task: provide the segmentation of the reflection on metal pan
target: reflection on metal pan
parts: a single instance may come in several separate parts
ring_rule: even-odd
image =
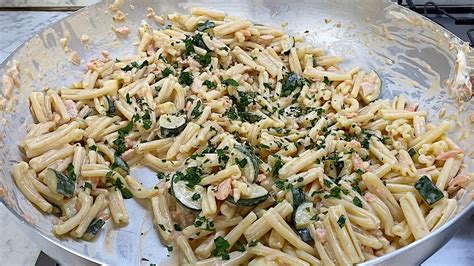
[[[165,14],[180,11],[191,6],[201,6],[248,18],[257,23],[279,26],[284,22],[288,22],[287,32],[302,34],[307,41],[328,50],[330,54],[343,54],[347,60],[342,67],[360,66],[369,69],[374,69],[381,74],[384,85],[382,97],[389,99],[404,92],[410,99],[418,99],[423,109],[428,110],[430,119],[435,120],[440,109],[445,108],[448,115],[452,115],[459,119],[464,127],[469,128],[469,114],[474,112],[474,106],[469,103],[459,105],[457,99],[463,96],[464,84],[471,74],[473,62],[469,60],[472,51],[456,37],[430,21],[408,10],[387,1],[323,1],[261,1],[243,0],[236,2],[209,0],[187,1],[157,1],[125,1],[121,8],[128,16],[124,24],[136,30],[144,18],[149,6],[153,7],[156,13]],[[19,220],[22,227],[46,253],[65,265],[96,263],[138,265],[141,258],[146,258],[152,262],[168,263],[167,252],[154,229],[151,214],[139,201],[127,201],[127,208],[132,218],[127,226],[114,229],[111,222],[94,242],[76,241],[69,238],[59,239],[51,233],[51,217],[46,217],[32,206],[17,189],[11,177],[11,159],[20,159],[20,153],[16,144],[26,133],[25,125],[32,120],[28,108],[28,94],[54,84],[58,88],[81,78],[83,68],[68,62],[71,51],[76,51],[84,61],[88,61],[104,50],[109,50],[112,58],[131,53],[137,40],[135,35],[122,39],[116,37],[110,28],[119,26],[113,22],[107,3],[100,3],[81,10],[47,28],[15,51],[0,68],[0,75],[4,74],[14,61],[19,63],[21,86],[14,94],[14,100],[7,110],[0,112],[0,121],[5,124],[0,126],[1,146],[0,158],[4,165],[0,169],[0,180],[1,200]],[[432,254],[453,236],[462,223],[474,212],[474,204],[467,205],[469,201],[462,199],[460,204],[465,206],[456,217],[428,237],[367,263],[389,265],[418,264]],[[474,134],[468,129],[461,140],[462,131],[451,132],[450,136],[463,146],[467,155],[473,151]],[[145,169],[136,169],[145,185],[147,179],[152,173]],[[85,33],[90,39],[89,45],[85,46],[80,39]],[[469,171],[473,172],[474,166],[466,162]],[[70,52],[62,47],[66,42]]]

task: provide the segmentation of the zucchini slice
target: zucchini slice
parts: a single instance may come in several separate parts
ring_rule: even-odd
[[[280,41],[281,49],[282,49],[282,53],[287,54],[290,52],[291,48],[293,48],[295,45],[295,41],[293,37],[286,36],[285,38]]]
[[[316,214],[315,209],[312,202],[305,202],[301,204],[300,204],[296,210],[293,217],[294,221],[294,226],[295,224],[296,229],[300,229],[308,227],[309,225],[313,223],[312,217],[313,218]]]
[[[259,165],[257,157],[254,154],[244,147],[240,145],[235,145],[234,148],[230,154],[230,162],[234,163],[239,166],[243,176],[245,176],[247,181],[250,183],[254,183],[256,181],[259,171]]]
[[[108,110],[106,112],[107,116],[113,117],[115,115],[116,111],[115,103],[113,99],[110,98],[112,97],[107,96],[105,97],[107,102],[108,108]]]
[[[237,202],[236,202],[232,196],[229,196],[226,200],[231,203],[235,205],[247,207],[255,206],[264,201],[268,198],[269,193],[268,192],[264,187],[254,184],[250,184],[248,190],[249,188],[249,195],[242,196]]]
[[[433,183],[428,176],[424,175],[415,183],[415,188],[419,193],[422,197],[425,202],[429,205],[432,205],[443,198],[444,196],[443,192],[434,184]]]
[[[82,238],[87,241],[89,241],[93,239],[97,234],[101,228],[102,228],[105,223],[105,221],[101,219],[96,219],[98,220],[94,220],[88,227],[85,233]]]
[[[361,84],[360,94],[363,101],[367,104],[379,98],[381,92],[382,82],[380,76],[374,71],[372,71],[367,74],[364,77]],[[372,86],[366,87],[370,89],[364,89],[364,83],[366,82],[370,83],[371,80],[374,80],[373,87],[373,88],[370,87]]]
[[[313,241],[313,239],[308,228],[305,228],[297,230],[298,233],[301,239],[305,242],[309,242]]]
[[[182,206],[190,210],[195,211],[202,211],[201,204],[203,196],[199,191],[204,191],[204,188],[198,185],[197,185],[192,189],[188,187],[186,182],[181,180],[176,182],[174,176],[171,182],[171,193]]]
[[[74,195],[75,187],[75,179],[60,172],[54,169],[50,168],[48,168],[45,174],[44,181],[47,185],[50,190],[53,191],[70,198]]]
[[[127,163],[119,156],[115,155],[114,160],[110,168],[118,173],[124,177],[130,173],[130,169]]]
[[[160,127],[160,130],[161,136],[165,138],[179,135],[184,129],[186,126],[186,119],[184,116],[174,115],[164,114],[160,116],[158,123]]]
[[[305,202],[305,195],[302,189],[300,188],[293,188],[291,189],[293,200],[293,205],[294,209],[296,209],[302,204]]]

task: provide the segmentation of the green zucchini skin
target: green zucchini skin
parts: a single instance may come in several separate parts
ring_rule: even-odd
[[[46,173],[46,179],[50,180],[50,182],[54,182],[53,186],[56,188],[56,192],[69,198],[73,197],[74,196],[75,186],[75,178],[73,178],[62,173],[54,169],[50,168],[49,167]]]
[[[298,229],[297,231],[301,239],[305,242],[309,242],[313,241],[313,239],[308,228],[304,228],[302,229]]]
[[[124,177],[130,173],[130,169],[128,165],[125,160],[124,160],[119,156],[115,155],[113,164],[111,165],[111,169],[115,171]]]
[[[302,189],[300,188],[292,188],[293,205],[293,206],[295,210],[299,207],[298,206],[305,202],[305,195]]]
[[[170,115],[163,115],[159,118],[158,123],[160,127],[160,133],[163,138],[165,138],[177,136],[184,130],[187,124],[186,118],[184,116]]]
[[[238,206],[249,207],[255,206],[261,203],[267,199],[269,195],[268,191],[264,188],[260,186],[255,184],[252,184],[249,186],[250,194],[254,194],[249,196],[240,198],[238,201],[235,201],[233,197],[229,196],[226,200],[230,203]]]
[[[228,197],[226,200],[231,203],[238,206],[249,207],[255,206],[261,203],[267,199],[268,197],[268,193],[267,195],[255,198],[247,199],[240,199],[236,202],[232,196]]]
[[[243,167],[239,167],[249,183],[254,183],[257,179],[257,177],[259,173],[259,164],[258,159],[254,154],[244,147],[240,145],[235,145],[234,148],[234,152],[238,154],[234,155],[241,161],[244,157],[247,161],[247,164]]]
[[[82,238],[85,240],[89,241],[93,239],[104,225],[105,225],[105,221],[101,219],[96,219],[98,220],[94,220],[88,227],[85,233]]]
[[[197,192],[196,188],[197,186],[194,187],[194,189],[189,188],[184,181],[177,181],[176,183],[174,177],[171,181],[171,186],[170,190],[171,194],[176,200],[179,204],[189,210],[198,212],[202,210],[201,206],[201,202],[203,197],[204,196],[199,193]],[[196,193],[200,194],[200,198],[196,200],[192,200],[192,195],[193,195]]]

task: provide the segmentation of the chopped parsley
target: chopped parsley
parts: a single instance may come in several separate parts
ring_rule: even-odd
[[[116,146],[115,151],[115,155],[119,156],[122,155],[126,148],[125,143],[125,138],[131,131],[133,127],[134,119],[131,120],[125,127],[118,130],[118,135],[117,139],[113,141],[114,145]]]
[[[143,127],[148,130],[149,129],[151,128],[152,122],[150,114],[151,113],[147,110],[141,118],[142,119]]]
[[[129,71],[133,69],[134,68],[142,69],[144,67],[149,65],[149,62],[146,60],[145,60],[140,64],[139,64],[135,61],[130,64],[131,65],[127,65],[124,67],[120,69],[124,71]]]
[[[167,77],[171,74],[173,73],[172,69],[171,69],[167,67],[161,71],[163,78]]]
[[[283,165],[282,161],[280,157],[278,157],[274,165],[272,170],[272,174],[274,177],[278,177],[279,173],[279,171],[283,166]]]
[[[275,183],[275,185],[278,189],[283,190],[285,189],[285,183],[284,181],[279,179],[279,181],[278,179]]]
[[[248,245],[249,247],[253,247],[257,245],[259,242],[258,241],[254,239],[255,240],[250,241]]]
[[[202,196],[198,193],[194,193],[191,198],[193,201],[196,201],[200,199],[201,197]]]
[[[330,85],[331,83],[331,82],[326,75],[325,77],[324,75],[323,83],[327,85]]]
[[[157,171],[156,176],[159,180],[161,180],[166,178],[166,174],[162,172],[158,172]]]
[[[207,86],[209,89],[217,88],[216,87],[216,83],[209,80],[205,80],[203,83],[203,85]]]
[[[217,149],[216,152],[218,156],[218,159],[219,163],[224,164],[224,165],[228,162],[229,158],[229,156],[225,154],[225,149]]]
[[[187,36],[185,40],[183,40],[186,50],[185,56],[186,54],[188,56],[196,52],[195,51],[194,46],[199,47],[206,50],[207,51],[209,51],[209,49],[205,44],[202,38],[202,34],[200,33],[198,33],[191,37]]]
[[[189,72],[183,71],[180,75],[178,81],[181,85],[186,86],[188,86],[192,84],[193,82],[193,78]]]
[[[341,188],[337,186],[334,186],[334,187],[330,189],[330,193],[326,195],[324,195],[324,198],[328,198],[333,197],[340,199],[341,198],[340,194],[341,192]]]
[[[169,245],[166,245],[167,250],[168,252],[172,252],[173,250],[173,246]]]
[[[110,184],[115,187],[115,190],[119,190],[121,192],[122,196],[124,199],[128,199],[133,198],[133,195],[129,189],[125,187],[124,186],[120,178],[116,178],[116,179],[112,181],[110,176],[109,181]],[[111,170],[112,174],[113,176],[113,172]]]
[[[202,178],[202,173],[200,168],[196,167],[188,167],[186,170],[186,175],[181,172],[176,172],[174,176],[173,177],[173,182],[176,183],[179,181],[185,181],[187,186],[192,189],[194,189],[195,185],[199,184]]]
[[[198,100],[195,106],[192,110],[191,115],[192,118],[196,118],[200,116],[201,115],[203,111],[201,110],[201,106],[202,104],[200,100]]]
[[[199,62],[202,67],[207,67],[211,62],[211,54],[209,53],[204,54],[206,55],[201,55],[197,54],[193,56],[194,59]]]
[[[263,85],[264,87],[270,90],[272,89],[272,85],[269,83],[264,82]]]
[[[207,20],[206,21],[202,23],[198,23],[197,26],[198,26],[197,29],[198,31],[203,32],[207,30],[215,27],[215,23],[213,21]]]
[[[228,79],[224,80],[221,82],[223,85],[230,86],[238,87],[239,85],[239,84],[236,80],[232,79]]]
[[[244,252],[246,249],[245,250],[245,245],[238,240],[237,239],[236,246],[236,251]]]
[[[200,228],[202,228],[207,231],[211,231],[215,230],[213,221],[212,221],[207,218],[202,216],[197,216],[194,222],[194,226]]]
[[[84,183],[84,188],[88,188],[88,189],[92,190],[93,187],[92,184],[93,183],[87,182]]]
[[[69,163],[66,170],[66,175],[70,180],[75,181],[76,179],[76,175],[74,169],[74,165],[71,163]]]
[[[360,175],[364,174],[365,173],[364,170],[360,169],[357,169],[355,172]]]
[[[355,205],[361,208],[363,207],[362,205],[362,201],[357,196],[355,197],[354,197],[352,201],[354,204]]]
[[[214,252],[214,256],[218,257],[221,256],[223,260],[229,260],[230,258],[227,250],[230,246],[230,245],[226,239],[221,236],[218,236],[214,241],[216,248]]]

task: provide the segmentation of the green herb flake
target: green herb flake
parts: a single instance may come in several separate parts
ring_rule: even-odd
[[[166,245],[167,250],[168,252],[172,252],[173,250],[173,246],[169,245]]]
[[[355,172],[360,175],[364,174],[365,173],[364,170],[360,169],[357,169]]]
[[[232,79],[228,79],[224,80],[221,82],[223,85],[230,86],[238,87],[239,85],[239,84],[236,80]]]
[[[215,240],[214,238],[214,243],[216,247],[215,251],[214,252],[214,256],[219,257],[217,256],[221,256],[223,260],[228,260],[229,258],[229,256],[227,250],[230,246],[230,245],[226,239],[221,236],[218,236]]]
[[[264,87],[270,90],[272,90],[273,89],[271,84],[269,83],[264,82],[263,85]]]
[[[279,171],[283,166],[283,165],[282,161],[280,157],[279,156],[275,163],[272,170],[272,174],[274,177],[278,177],[279,173]]]
[[[198,100],[195,106],[192,110],[191,115],[192,118],[196,118],[200,116],[201,115],[203,111],[201,110],[201,106],[202,104],[200,100]]]
[[[362,202],[359,197],[355,196],[357,197],[354,197],[352,201],[354,204],[355,205],[361,208],[363,207],[362,204]]]
[[[285,189],[285,182],[282,180],[277,180],[275,183],[275,185],[278,189],[283,190]]]
[[[166,174],[162,172],[158,172],[157,171],[156,176],[159,180],[162,180],[166,178]]]
[[[88,182],[85,182],[84,184],[84,188],[86,188],[92,190],[93,186],[92,187],[92,183]]]
[[[193,80],[193,78],[189,72],[183,71],[180,75],[178,81],[181,85],[186,86],[190,86],[192,84]]]
[[[246,250],[245,245],[238,240],[236,243],[236,251],[244,252]]]
[[[172,69],[171,69],[167,67],[161,71],[163,78],[167,77],[173,73]]]
[[[201,196],[199,193],[194,193],[191,198],[192,198],[193,201],[197,201],[198,200],[202,197]]]
[[[331,82],[326,75],[325,77],[324,75],[323,83],[327,85],[330,85],[331,83]]]
[[[213,21],[207,20],[206,21],[202,23],[198,23],[197,26],[198,26],[197,29],[198,31],[203,32],[207,30],[215,27],[215,23]]]
[[[256,244],[260,243],[258,241],[254,239],[255,240],[250,241],[248,245],[249,247],[253,247],[258,245]]]
[[[205,80],[203,83],[203,85],[207,86],[209,89],[217,88],[216,87],[216,83],[209,80]]]
[[[229,156],[225,154],[225,153],[224,149],[217,149],[216,152],[218,156],[218,159],[219,163],[220,163],[225,165],[228,161],[229,160]]]
[[[197,216],[193,225],[196,227],[201,228],[202,228],[207,231],[211,231],[215,230],[213,222],[207,218],[202,216]]]

